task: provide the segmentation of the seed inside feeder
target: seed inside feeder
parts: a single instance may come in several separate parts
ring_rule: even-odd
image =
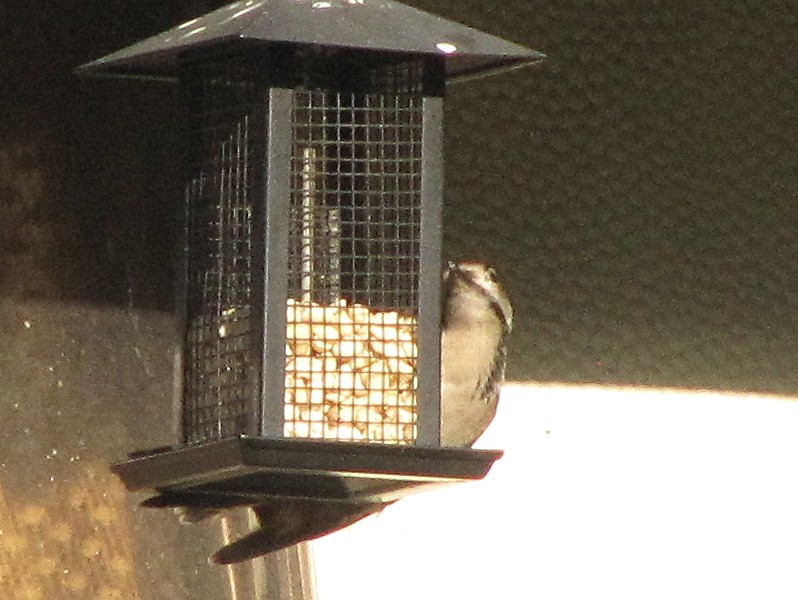
[[[374,311],[364,305],[350,304],[343,300],[327,305],[311,302],[299,302],[289,299],[287,309],[285,388],[285,416],[284,435],[288,437],[313,438],[390,443],[410,443],[416,438],[416,363],[415,318],[393,311]]]

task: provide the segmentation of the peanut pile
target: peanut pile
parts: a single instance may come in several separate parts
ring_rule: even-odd
[[[392,311],[373,311],[366,306],[339,301],[331,305],[295,301],[289,298],[287,308],[284,435],[288,437],[403,443],[412,442],[415,438],[416,361],[415,318]]]

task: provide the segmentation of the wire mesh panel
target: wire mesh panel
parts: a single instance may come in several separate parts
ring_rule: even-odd
[[[289,240],[284,432],[285,436],[411,444],[416,438],[417,331],[420,243],[422,92],[423,63],[409,60],[365,69],[363,86],[354,91],[301,88],[294,91],[292,117],[293,140],[291,166],[292,181]]]
[[[418,337],[421,211],[422,119],[424,61],[385,59],[341,63],[336,56],[285,53],[279,55],[302,75],[291,83],[289,187],[284,195],[273,191],[264,178],[280,177],[277,158],[265,156],[275,132],[266,130],[269,87],[287,83],[276,60],[246,61],[233,56],[191,65],[182,83],[189,111],[186,264],[186,339],[183,413],[184,443],[201,443],[242,434],[263,435],[263,415],[273,414],[271,393],[283,404],[282,434],[288,437],[412,444],[417,438]],[[285,336],[284,372],[274,381],[273,359],[263,363],[265,343],[264,299],[280,297],[285,292],[278,306],[265,306],[266,316],[285,309],[286,328],[270,326],[269,341]],[[279,203],[287,203],[287,248],[266,239],[266,220]],[[285,261],[285,281],[265,277],[274,263],[275,254]],[[272,64],[268,75],[255,76],[264,64]],[[338,83],[337,76],[353,72],[358,76]],[[333,76],[319,65],[333,66]]]
[[[263,92],[251,79],[248,66],[236,58],[223,58],[191,66],[183,84],[189,115],[187,168],[191,175],[186,186],[186,345],[184,360],[183,436],[186,443],[198,443],[253,431],[257,408],[255,400],[259,381],[256,341],[251,320],[253,285],[256,193],[258,164],[261,154],[257,132],[265,101]]]

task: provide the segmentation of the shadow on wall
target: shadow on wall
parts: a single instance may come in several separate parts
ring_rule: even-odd
[[[170,311],[174,308],[175,259],[182,214],[176,156],[173,146],[173,105],[170,86],[138,86],[135,90],[123,83],[110,89],[74,79],[61,107],[49,117],[61,119],[61,127],[49,130],[42,123],[20,132],[15,126],[0,141],[0,297],[30,300],[68,301]],[[140,119],[160,124],[142,136],[136,127]],[[158,120],[153,117],[153,105],[159,108]],[[124,95],[127,110],[119,107]]]

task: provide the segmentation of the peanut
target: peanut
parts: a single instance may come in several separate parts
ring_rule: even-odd
[[[416,322],[414,317],[391,311],[373,311],[367,306],[339,300],[330,305],[300,302],[290,299],[287,305],[284,436],[288,437],[313,438],[390,443],[412,443],[415,438],[416,365],[417,349],[415,341]]]

